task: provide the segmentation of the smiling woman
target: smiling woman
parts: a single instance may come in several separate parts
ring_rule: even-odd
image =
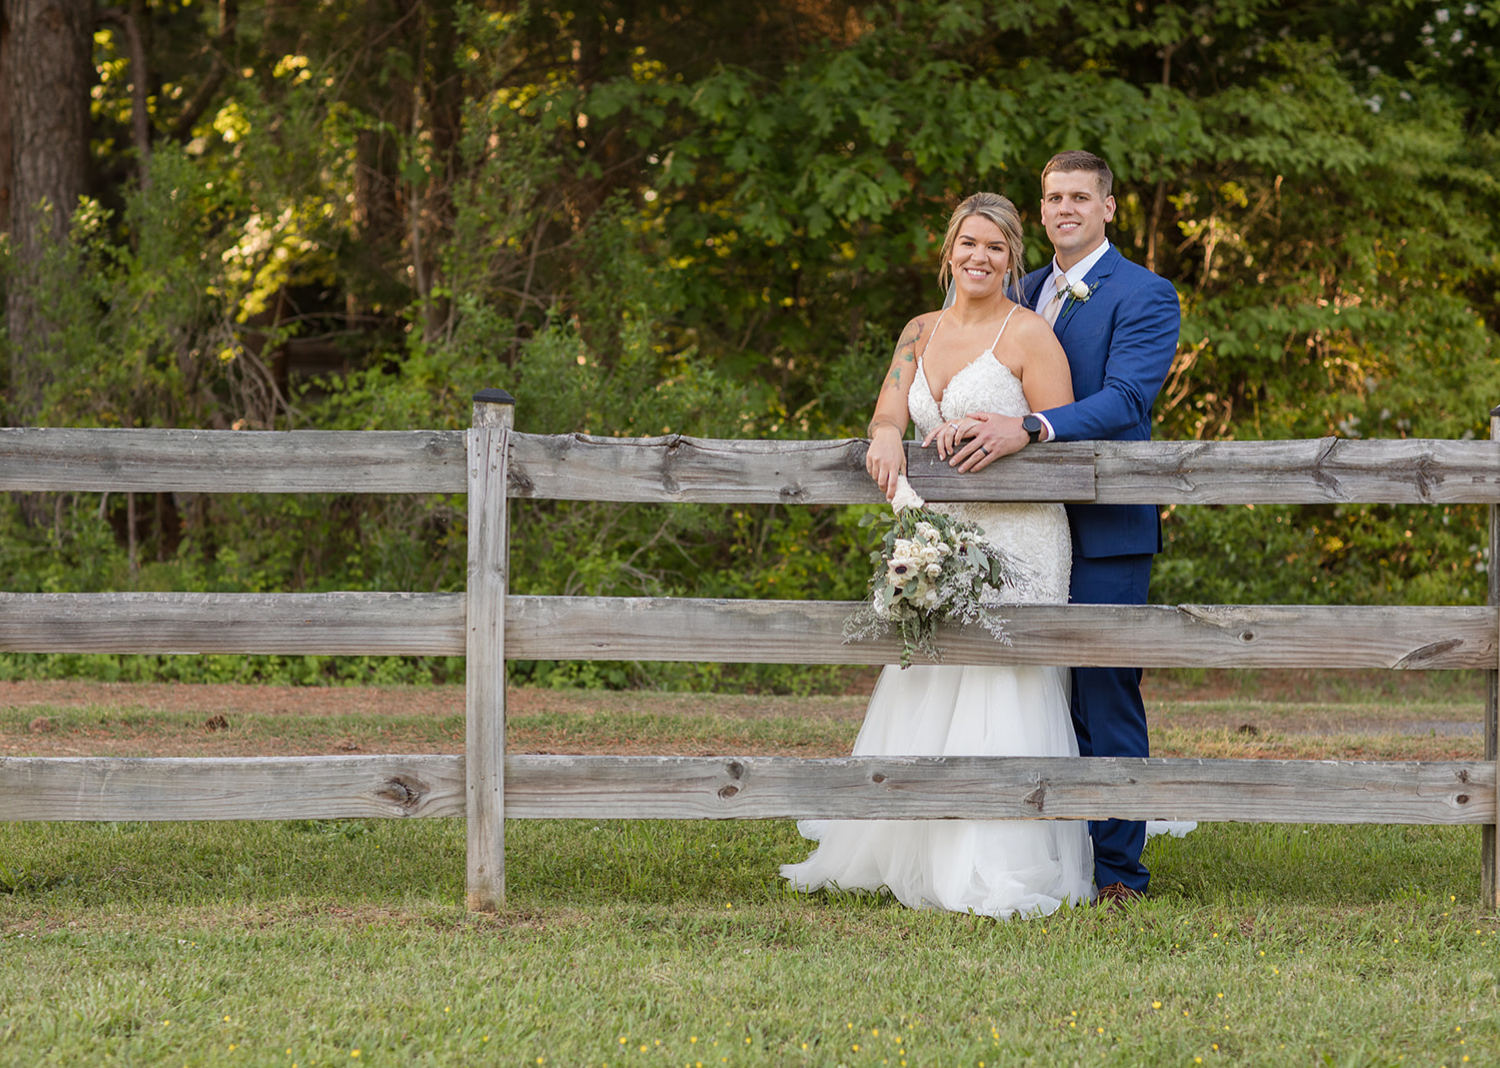
[[[962,202],[951,217],[943,247],[940,281],[955,278],[954,306],[913,319],[898,347],[876,407],[866,468],[890,498],[904,482],[904,431],[909,420],[955,465],[974,470],[990,462],[991,418],[1023,416],[1039,408],[1068,403],[1073,397],[1066,360],[1048,324],[1008,295],[1020,270],[1021,236],[1018,214],[1009,199],[981,192]],[[1066,902],[1080,903],[1092,897],[1092,864],[1086,828],[1082,823],[953,821],[804,821],[799,829],[820,846],[806,861],[781,869],[796,889],[890,890],[904,905],[1004,917],[1051,913]],[[1062,667],[956,667],[920,665],[885,668],[869,705],[853,754],[1077,756]],[[983,542],[1015,567],[1012,573],[982,594],[984,604],[1067,602],[1072,549],[1065,512],[1060,504],[967,504],[932,507],[973,527]]]
[[[1013,300],[1019,300],[1019,281],[1024,269],[1024,240],[1019,212],[1008,198],[992,193],[977,193],[963,201],[950,220],[940,255],[939,284],[946,289],[951,278],[956,281],[959,274],[997,277],[1004,295]]]
[[[871,441],[866,468],[890,500],[896,494],[897,476],[905,471],[905,455],[901,440],[910,418],[909,393],[920,377],[925,391],[941,408],[955,377],[997,364],[1020,386],[1020,405],[1028,412],[1067,403],[1073,399],[1071,381],[1063,351],[1046,322],[1017,302],[1024,244],[1018,212],[1009,198],[983,191],[966,198],[951,215],[940,256],[939,283],[946,286],[950,278],[955,282],[955,303],[949,310],[926,312],[907,323],[892,360],[869,427]],[[966,471],[982,469],[996,458],[1016,450],[1001,443],[990,413],[980,410],[955,420],[946,412],[936,426],[924,429],[924,445],[936,444],[943,459],[953,455],[955,465]]]

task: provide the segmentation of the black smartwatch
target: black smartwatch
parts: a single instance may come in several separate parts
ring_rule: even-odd
[[[1037,443],[1040,439],[1045,425],[1037,414],[1028,414],[1022,418],[1022,427],[1028,435],[1030,443]]]

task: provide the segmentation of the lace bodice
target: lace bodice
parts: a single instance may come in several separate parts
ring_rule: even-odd
[[[1015,587],[1007,587],[998,599],[1003,603],[1067,603],[1071,566],[1071,542],[1064,508],[1058,504],[1028,504],[955,503],[931,506],[937,510],[983,527],[988,540],[1009,554],[1023,566],[1025,574]],[[995,343],[952,376],[941,400],[934,398],[920,357],[908,397],[908,407],[920,440],[942,423],[983,411],[1018,417],[1031,412],[1021,382],[993,353]]]

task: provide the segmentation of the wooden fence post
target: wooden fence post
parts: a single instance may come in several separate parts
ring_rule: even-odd
[[[467,436],[468,503],[466,657],[466,904],[471,911],[492,911],[504,906],[504,774],[506,678],[504,640],[504,613],[508,584],[508,524],[507,491],[508,441],[514,415],[514,398],[503,390],[487,389],[474,394],[472,427]]]
[[[1500,824],[1482,825],[1482,896],[1486,907],[1500,909],[1500,853],[1497,849],[1497,840],[1500,836]],[[1484,731],[1485,759],[1496,764],[1496,770],[1500,772],[1500,713],[1500,662],[1488,671],[1487,702]],[[1491,504],[1489,508],[1487,576],[1487,604],[1500,607],[1500,505]],[[1492,441],[1500,441],[1500,406],[1491,410],[1490,436]],[[1500,780],[1497,780],[1497,800],[1500,800]]]

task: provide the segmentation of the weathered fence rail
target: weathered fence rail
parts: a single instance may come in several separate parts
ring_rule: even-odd
[[[1013,645],[957,630],[942,637],[950,663],[1487,670],[1490,677],[1483,760],[1416,763],[1002,758],[871,757],[813,761],[782,758],[505,755],[503,669],[508,658],[879,664],[896,659],[892,640],[844,645],[840,631],[849,603],[522,596],[508,594],[509,498],[658,502],[851,504],[881,500],[863,470],[864,441],[802,442],[524,435],[510,430],[511,398],[491,390],[477,397],[471,431],[250,433],[165,430],[0,430],[0,490],[468,494],[469,562],[466,594],[0,594],[0,652],[219,652],[467,656],[468,699],[465,755],[230,759],[0,759],[0,819],[61,820],[466,816],[469,905],[486,909],[504,900],[504,818],[1160,818],[1292,822],[1481,824],[1485,899],[1497,905],[1496,857],[1500,583],[1491,567],[1488,607],[1219,606],[1014,606],[1007,609]],[[1492,563],[1500,558],[1500,408],[1489,440],[1076,443],[1029,449],[977,475],[959,476],[928,452],[909,446],[911,481],[928,500],[1028,500],[1213,504],[1356,502],[1490,505]]]
[[[1494,441],[1327,439],[1257,442],[1123,442],[1057,443],[1021,453],[978,474],[957,477],[931,450],[910,449],[910,479],[919,493],[941,501],[1047,501],[1160,504],[1309,503],[1500,504],[1500,473]],[[228,431],[24,429],[0,429],[0,491],[162,491],[220,493],[463,493],[467,490],[466,431],[302,431],[257,433]],[[507,497],[653,503],[876,503],[882,499],[863,469],[864,440],[784,441],[701,439],[678,435],[638,439],[599,438],[578,434],[549,436],[510,432]]]
[[[1105,810],[1124,818],[1149,819],[1180,810],[1202,820],[1337,823],[1472,824],[1496,820],[1495,767],[1486,761],[1391,762],[939,757],[797,758],[509,755],[504,761],[506,818],[672,819],[866,818],[876,809],[883,818],[1087,818]],[[134,820],[284,819],[350,817],[465,816],[465,759],[454,755],[208,759],[10,758],[6,766],[9,819]]]
[[[1482,607],[1218,606],[1022,606],[1007,606],[1012,644],[997,643],[985,633],[946,627],[940,641],[954,663],[1094,666],[1125,662],[1145,667],[1330,667],[1411,670],[1487,669],[1499,655],[1500,608]],[[465,655],[467,599],[465,594],[199,594],[0,594],[0,651],[92,653],[262,653],[337,655]],[[504,604],[504,639],[507,659],[569,659],[821,664],[877,664],[899,657],[899,644],[893,637],[846,645],[841,622],[855,606],[850,602],[766,601],[672,598],[604,598],[507,595]]]

